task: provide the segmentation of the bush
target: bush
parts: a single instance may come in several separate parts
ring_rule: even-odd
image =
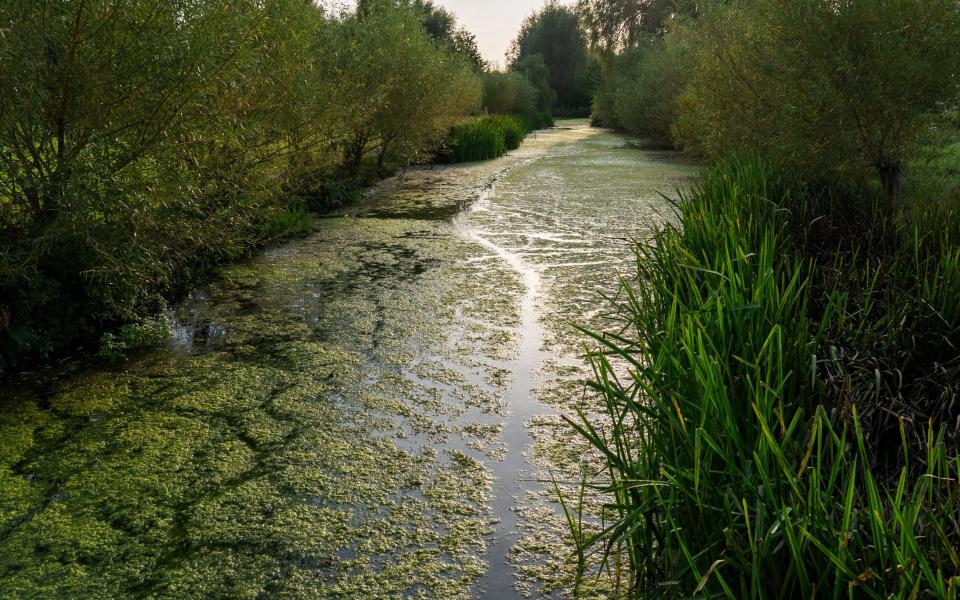
[[[313,213],[309,212],[302,206],[293,206],[289,210],[275,212],[267,215],[259,228],[261,242],[266,243],[289,237],[303,236],[313,231],[315,220]]]
[[[681,100],[676,135],[683,147],[716,158],[739,154],[759,155],[785,168],[801,171],[809,180],[838,179],[858,181],[872,176],[883,181],[889,202],[897,195],[902,169],[928,125],[929,115],[945,102],[955,101],[960,73],[960,13],[954,0],[882,0],[840,3],[804,1],[740,0],[706,5],[696,25],[678,32],[696,49],[690,84]]]
[[[361,173],[351,175],[335,169],[321,169],[309,174],[305,174],[294,183],[287,191],[293,199],[293,203],[315,213],[323,213],[356,201],[362,196],[365,182],[361,178]]]
[[[482,105],[484,109],[491,113],[500,114],[526,114],[536,112],[538,104],[538,91],[522,74],[515,72],[494,72],[485,73],[483,77],[483,98]]]
[[[643,137],[662,146],[674,146],[673,130],[679,116],[679,101],[689,82],[691,72],[695,65],[689,48],[691,40],[683,24],[673,23],[674,32],[664,37],[656,37],[640,42],[609,59],[597,93],[594,98],[591,120],[594,124],[624,130],[632,134]]]
[[[604,400],[604,420],[583,415],[571,424],[607,459],[607,477],[595,485],[612,496],[603,532],[593,537],[575,528],[581,556],[593,548],[622,553],[636,578],[632,589],[641,597],[793,598],[798,597],[956,597],[960,578],[960,529],[955,519],[960,501],[960,461],[957,456],[958,398],[960,259],[956,249],[960,215],[952,206],[918,206],[851,236],[848,219],[863,226],[862,212],[876,206],[865,197],[806,186],[756,161],[729,162],[708,174],[703,185],[678,205],[682,223],[659,233],[649,245],[637,246],[637,279],[624,282],[623,330],[608,335],[592,334],[601,349],[592,356],[596,375],[593,386]],[[617,372],[621,363],[629,369],[629,377]]]
[[[534,131],[553,127],[555,123],[553,116],[548,112],[539,112],[534,114],[520,115],[518,117],[522,122],[527,133]]]
[[[679,99],[687,84],[691,65],[680,36],[672,36],[664,40],[656,40],[641,48],[634,49],[617,58],[616,75],[611,83],[611,109],[614,113],[613,120],[617,126],[633,134],[647,138],[663,146],[673,146],[673,126],[678,119]]]

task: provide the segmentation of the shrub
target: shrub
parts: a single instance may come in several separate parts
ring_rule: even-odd
[[[494,72],[485,73],[483,77],[483,98],[482,105],[484,109],[491,113],[500,114],[524,114],[531,113],[537,110],[538,102],[538,90],[522,74],[515,72]]]
[[[315,223],[314,215],[301,206],[294,206],[285,211],[279,211],[268,214],[259,228],[259,232],[262,243],[266,243],[289,237],[306,235],[313,230]]]
[[[542,129],[553,127],[555,123],[553,116],[548,112],[539,112],[534,114],[522,115],[518,117],[522,122],[526,131],[530,132]]]
[[[687,84],[691,65],[680,36],[671,36],[665,39],[654,40],[645,46],[631,50],[616,59],[615,76],[609,92],[612,96],[610,101],[614,124],[630,133],[647,138],[661,145],[673,146],[673,126],[677,121],[679,99]]]
[[[762,156],[781,166],[801,171],[811,180],[828,178],[854,180],[872,176],[882,179],[890,202],[897,193],[902,169],[928,122],[929,114],[944,102],[955,100],[960,72],[960,46],[954,43],[960,33],[960,13],[954,0],[883,0],[837,3],[803,0],[742,0],[706,4],[696,26],[683,31],[697,54],[689,88],[683,96],[676,134],[683,147],[717,158],[743,153]]]

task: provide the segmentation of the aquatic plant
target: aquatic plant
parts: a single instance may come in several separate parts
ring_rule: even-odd
[[[146,318],[133,323],[123,325],[116,331],[103,334],[100,339],[100,348],[97,354],[99,358],[110,360],[116,360],[123,357],[133,351],[157,347],[166,342],[170,334],[169,324],[162,318]]]
[[[528,115],[494,115],[465,121],[452,129],[446,150],[440,153],[439,159],[443,162],[453,163],[472,162],[496,158],[511,150],[518,148],[526,135],[532,131],[553,126],[553,119],[548,113],[536,113]]]
[[[837,243],[821,229],[856,210],[753,161],[732,161],[711,172],[700,187],[678,204],[681,225],[661,230],[650,243],[637,245],[637,277],[622,281],[622,331],[590,334],[597,347],[590,355],[595,375],[592,385],[602,402],[601,417],[583,412],[569,423],[605,457],[606,473],[590,483],[610,498],[602,532],[587,536],[570,516],[580,555],[599,553],[609,562],[623,559],[632,568],[631,594],[640,597],[811,598],[957,597],[960,592],[960,529],[955,518],[960,507],[960,460],[956,450],[957,311],[951,308],[960,296],[955,246],[949,244],[958,214],[937,207],[915,208],[919,214],[939,214],[938,225],[915,214],[902,214],[871,234]],[[923,347],[940,339],[937,359]]]

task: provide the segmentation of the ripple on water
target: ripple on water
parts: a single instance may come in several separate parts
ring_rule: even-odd
[[[556,413],[589,403],[579,385],[584,374],[570,320],[600,326],[602,315],[593,309],[597,291],[610,289],[617,271],[629,269],[628,237],[641,235],[665,217],[659,191],[667,192],[694,172],[665,155],[624,148],[622,137],[574,126],[537,135],[512,155],[490,163],[416,170],[380,186],[363,203],[321,223],[310,238],[274,248],[252,261],[223,269],[219,277],[170,313],[176,334],[169,347],[116,364],[79,368],[4,389],[0,417],[0,587],[12,597],[318,597],[464,597],[494,569],[516,580],[516,589],[543,593],[570,588],[566,536],[548,485],[535,482],[589,460],[589,453],[562,425]],[[515,515],[510,570],[488,561],[505,509]],[[530,368],[527,388],[535,387],[535,414],[516,410],[518,364]],[[505,504],[496,481],[520,470],[532,481]],[[531,314],[542,334],[534,364],[527,363]],[[537,273],[537,293],[530,297],[529,271]],[[460,212],[483,194],[479,210]],[[462,233],[475,231],[488,245]]]

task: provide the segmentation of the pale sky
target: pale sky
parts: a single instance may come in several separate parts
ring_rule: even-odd
[[[524,19],[543,5],[546,0],[434,0],[435,4],[441,5],[452,11],[457,16],[459,24],[476,35],[479,48],[485,59],[498,66],[503,67],[505,62],[505,55],[511,43],[516,36]]]
[[[435,4],[440,5],[450,10],[456,15],[459,26],[464,27],[476,36],[479,49],[485,59],[493,65],[501,68],[505,66],[505,55],[516,36],[524,19],[544,5],[547,0],[434,0]],[[319,0],[320,4],[330,8],[355,6],[355,0]]]

